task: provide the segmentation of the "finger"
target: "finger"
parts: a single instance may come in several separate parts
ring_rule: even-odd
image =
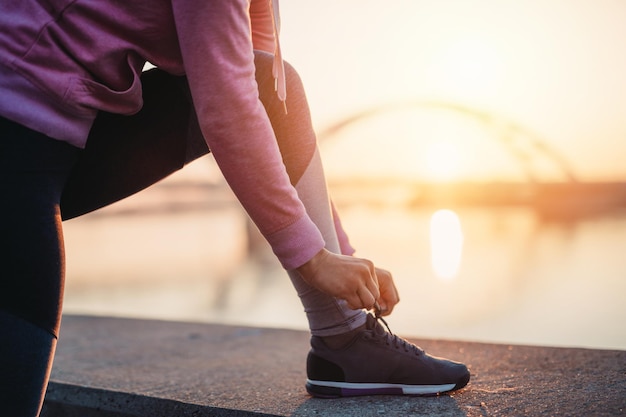
[[[345,300],[347,303],[349,308],[354,310],[361,309],[371,309],[375,302],[375,300],[372,295],[367,289],[363,288],[362,290],[358,290],[356,293],[349,297],[346,297]]]
[[[361,299],[357,296],[355,294],[355,297],[346,298],[345,300],[347,303],[348,308],[352,309],[353,310],[358,310],[364,308]]]
[[[363,308],[363,302],[360,297],[358,291],[354,291],[343,295],[345,296],[343,296],[338,297],[345,301],[350,309],[355,310]]]
[[[382,269],[377,269],[377,274],[381,292],[381,296],[378,301],[380,305],[380,314],[384,316],[391,314],[395,306],[399,301],[399,295],[390,272]]]
[[[387,316],[391,314],[394,309],[395,305],[396,304],[390,303],[386,303],[383,301],[380,302],[380,307],[379,314],[382,316]]]
[[[369,269],[369,275],[366,279],[365,284],[369,293],[373,296],[375,301],[381,297],[379,282],[376,271],[376,269],[372,263],[368,261]]]
[[[381,298],[380,300],[382,312],[381,310],[381,315],[389,315],[393,310],[395,306],[399,301],[399,296],[396,287],[392,284],[387,290],[381,294]]]
[[[381,316],[386,316],[390,314],[391,312],[390,310],[394,308],[389,308],[387,304],[382,300],[382,299],[377,302],[375,306],[376,308],[376,313]]]
[[[363,308],[369,310],[371,310],[374,306],[376,302],[376,299],[372,293],[367,289],[363,289],[358,292],[358,294],[361,304],[359,308]]]

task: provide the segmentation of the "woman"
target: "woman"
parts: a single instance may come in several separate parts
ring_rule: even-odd
[[[415,346],[386,331],[379,323],[380,315],[390,314],[399,299],[391,275],[368,260],[356,258],[329,200],[304,92],[295,70],[283,64],[279,46],[277,5],[268,0],[190,1],[141,0],[133,1],[76,0],[72,1],[2,0],[0,7],[0,175],[1,211],[0,246],[3,271],[0,281],[0,403],[13,416],[34,416],[41,408],[59,330],[64,271],[61,220],[86,213],[147,187],[210,149],[228,183],[288,273],[305,308],[312,335],[307,367],[307,390],[313,395],[325,397],[382,393],[431,394],[462,388],[469,381],[469,371],[461,364],[429,356]],[[141,73],[146,62],[152,63],[157,69]]]

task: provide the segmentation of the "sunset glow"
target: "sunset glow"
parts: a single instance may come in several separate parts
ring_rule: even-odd
[[[430,177],[434,180],[449,180],[458,179],[458,175],[461,171],[459,166],[460,158],[460,150],[453,143],[444,141],[431,143],[426,152],[427,170]]]
[[[454,211],[448,210],[438,210],[431,216],[430,225],[431,261],[433,270],[437,277],[444,279],[452,279],[458,274],[462,258],[464,238],[459,217]]]
[[[499,115],[540,135],[569,162],[581,180],[621,179],[626,177],[626,166],[622,160],[626,123],[623,113],[626,106],[626,59],[621,40],[626,38],[626,3],[604,0],[583,2],[530,0],[522,2],[480,0],[469,2],[454,0],[444,2],[397,0],[382,4],[350,0],[340,2],[292,0],[283,4],[283,30],[282,42],[285,57],[297,68],[304,81],[316,126],[321,127],[337,122],[359,110],[379,107],[391,103],[421,101],[444,101]],[[503,175],[502,169],[484,168],[501,157],[483,152],[475,153],[481,159],[465,167],[474,175],[479,168],[492,180]],[[362,159],[369,161],[380,154],[380,146],[363,137],[359,143],[360,153],[371,147],[371,154]],[[386,170],[397,170],[397,158],[386,158]],[[412,140],[421,141],[420,154],[428,145],[426,136],[415,136]],[[449,125],[459,125],[464,120],[450,113]],[[399,146],[395,153],[412,153]],[[385,135],[390,146],[396,137]]]
[[[453,96],[465,99],[481,99],[497,94],[497,87],[503,70],[500,56],[493,44],[476,37],[459,35],[456,39],[443,47],[433,58],[430,64],[428,75],[441,89],[446,96]]]

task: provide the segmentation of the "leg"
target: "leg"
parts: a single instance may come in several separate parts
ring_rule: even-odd
[[[140,191],[181,168],[190,161],[208,152],[189,98],[184,77],[175,77],[158,70],[143,73],[144,107],[136,116],[122,116],[101,112],[93,127],[86,147],[71,174],[62,196],[61,207],[63,219],[69,219],[100,208]],[[330,250],[340,251],[326,188],[324,176],[303,88],[297,73],[287,65],[289,96],[288,104],[289,114],[285,115],[282,104],[277,99],[271,72],[273,57],[260,51],[256,55],[257,79],[260,95],[275,130],[285,165],[295,186],[309,213],[322,232]],[[345,332],[365,323],[364,313],[348,309],[344,302],[325,295],[304,283],[296,271],[288,271],[302,300],[314,334],[329,335]]]
[[[461,388],[466,385],[470,377],[469,372],[463,364],[430,356],[414,345],[388,332],[379,322],[386,324],[381,317],[368,314],[361,310],[350,310],[343,301],[334,299],[308,286],[294,270],[288,272],[304,306],[312,333],[311,348],[307,360],[307,389],[313,396],[328,397],[381,394],[432,395]],[[258,55],[257,60],[257,79],[262,100],[270,117],[288,173],[309,214],[323,234],[328,250],[336,252],[340,250],[323,172],[303,88],[294,70],[286,65],[288,89],[287,116],[274,94],[263,93],[271,90],[273,80],[269,74],[265,77],[259,76],[260,70],[271,65],[261,62],[268,58]]]
[[[287,104],[288,114],[285,113],[282,103],[278,100],[274,91],[274,81],[271,73],[272,55],[257,53],[255,61],[257,72],[256,76],[261,98],[271,122],[290,178],[307,210],[309,215],[319,228],[326,242],[327,249],[334,252],[340,252],[340,248],[331,209],[323,170],[317,147],[315,134],[312,125],[306,96],[299,76],[291,66],[286,65],[287,87],[288,95]],[[349,309],[344,301],[324,294],[305,283],[296,271],[287,271],[304,306],[312,335],[324,336],[341,334],[365,324],[365,315],[363,311]]]
[[[3,269],[0,280],[0,401],[4,414],[14,416],[37,416],[43,400],[54,353],[60,320],[64,270],[63,247],[59,209],[59,201],[63,185],[79,150],[63,142],[56,141],[0,117],[0,194],[3,200],[0,210],[2,221],[0,225],[0,253]]]
[[[160,70],[155,69],[142,73],[142,82],[144,106],[139,113],[129,116],[100,112],[90,133],[87,144],[69,178],[62,197],[61,207],[63,220],[70,219],[113,203],[144,189],[180,169],[187,163],[207,153],[208,148],[200,131],[189,95],[185,77],[172,76]]]

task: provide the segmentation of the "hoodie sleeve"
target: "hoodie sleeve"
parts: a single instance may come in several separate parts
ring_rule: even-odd
[[[248,4],[248,0],[207,1],[173,0],[173,11],[184,65],[201,129],[219,167],[236,196],[272,247],[273,251],[286,269],[296,268],[312,258],[325,245],[321,234],[306,212],[288,178],[270,122],[259,98],[256,81]]]

